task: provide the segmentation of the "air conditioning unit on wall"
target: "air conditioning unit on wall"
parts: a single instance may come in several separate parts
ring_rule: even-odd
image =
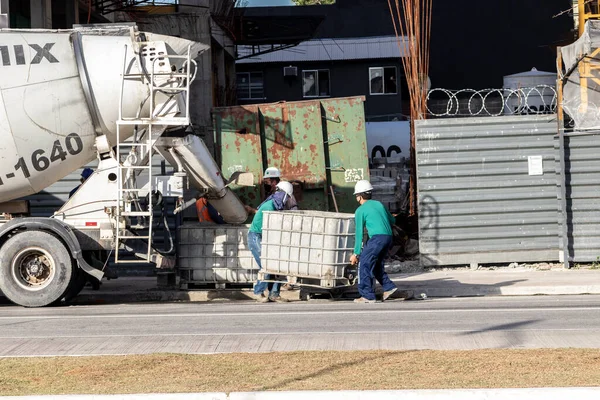
[[[299,74],[298,73],[297,67],[293,66],[288,66],[283,68],[283,76],[286,77],[295,77]]]

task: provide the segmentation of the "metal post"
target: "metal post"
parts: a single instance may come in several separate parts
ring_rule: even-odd
[[[560,204],[561,212],[562,230],[561,234],[562,238],[562,247],[564,268],[570,269],[569,251],[568,220],[566,180],[565,140],[565,136],[563,101],[563,80],[559,75],[557,82],[557,115],[559,150],[560,176],[560,187],[561,199]],[[562,70],[562,58],[561,47],[558,48],[557,65],[559,71]]]
[[[584,31],[584,27],[586,18],[585,13],[585,0],[578,0],[578,25],[579,37],[581,37]]]
[[[336,214],[339,210],[336,199],[335,194],[335,193],[333,185],[331,185],[329,186],[331,193],[331,194],[333,201]]]

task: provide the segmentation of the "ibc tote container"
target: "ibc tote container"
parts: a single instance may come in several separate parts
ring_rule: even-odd
[[[182,284],[197,284],[202,285],[211,284],[222,285],[227,283],[240,284],[250,284],[256,281],[257,277],[258,267],[248,247],[247,242],[248,225],[223,225],[195,223],[182,225],[179,229],[178,260],[178,269]]]
[[[264,212],[261,258],[263,268],[266,273],[291,277],[291,281],[300,283],[310,281],[316,285],[326,287],[344,286],[350,284],[347,268],[350,263],[350,258],[353,253],[355,238],[354,214],[313,211],[281,211],[281,212]]]

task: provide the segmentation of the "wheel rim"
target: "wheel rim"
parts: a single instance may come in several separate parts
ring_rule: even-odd
[[[13,278],[18,285],[26,290],[33,291],[41,290],[48,286],[53,279],[56,273],[56,269],[53,257],[44,249],[37,247],[30,247],[20,251],[13,259],[12,266],[12,272]]]

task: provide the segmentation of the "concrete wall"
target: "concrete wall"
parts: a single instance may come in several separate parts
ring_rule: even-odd
[[[147,16],[136,21],[140,30],[179,37],[207,44],[211,44],[210,23],[210,14],[207,8],[192,8],[197,12],[193,14],[178,14]],[[208,134],[211,123],[210,112],[213,104],[212,89],[211,52],[207,51],[195,58],[199,69],[195,80],[192,85],[190,96],[190,116],[194,126],[210,148],[213,147],[212,135]]]
[[[52,29],[52,0],[30,0],[31,16],[31,24],[32,28]]]
[[[196,59],[199,70],[190,94],[190,116],[195,130],[203,139],[210,150],[214,152],[214,143],[212,129],[211,109],[215,106],[231,105],[230,99],[227,93],[232,90],[235,80],[234,47],[232,41],[222,29],[212,21],[211,12],[217,2],[210,2],[206,0],[181,0],[177,14],[159,15],[150,15],[135,20],[141,30],[175,36],[211,45],[211,50],[203,53]]]

